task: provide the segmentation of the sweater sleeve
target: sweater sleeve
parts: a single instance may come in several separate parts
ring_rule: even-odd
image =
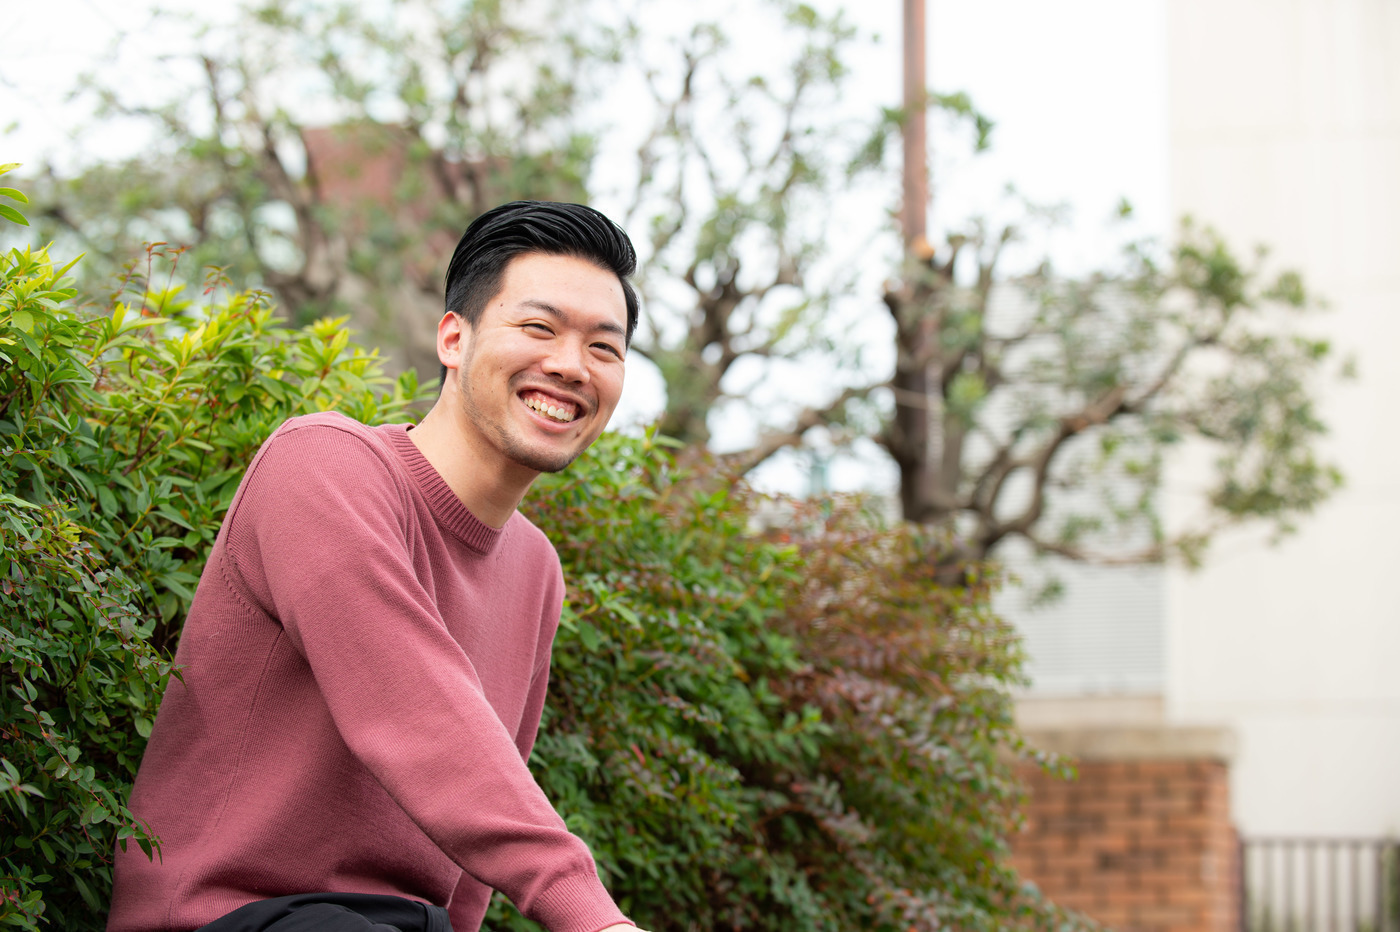
[[[522,723],[516,742],[521,759],[528,762],[535,743],[548,691],[550,669],[549,659],[552,648],[552,641],[542,649],[543,660],[533,675],[522,716]]]
[[[406,494],[379,453],[348,431],[325,425],[280,430],[257,457],[227,523],[226,546],[236,572],[254,600],[281,622],[287,638],[306,660],[336,726],[350,750],[422,830],[472,877],[507,894],[523,913],[554,932],[589,932],[625,920],[601,885],[589,849],[565,827],[533,779],[514,740],[486,698],[472,662],[448,631],[431,596],[415,573],[408,541]]]
[[[543,645],[543,658],[532,679],[516,742],[522,760],[528,761],[536,739],[548,689],[549,673],[549,660],[551,644]],[[449,906],[449,915],[453,929],[466,930],[479,928],[489,905],[491,891],[470,874],[464,872]],[[555,600],[545,609],[552,612],[557,620],[560,607]],[[553,625],[542,625],[542,629],[554,631]]]

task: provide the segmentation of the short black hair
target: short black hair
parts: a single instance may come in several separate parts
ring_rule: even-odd
[[[583,259],[617,275],[624,294],[627,313],[626,340],[629,345],[638,320],[638,299],[628,277],[636,271],[636,253],[629,238],[622,229],[597,210],[580,204],[539,201],[514,201],[494,208],[478,216],[467,228],[454,251],[446,275],[445,311],[457,314],[475,329],[488,302],[500,292],[506,267],[513,258],[527,254],[563,255]]]

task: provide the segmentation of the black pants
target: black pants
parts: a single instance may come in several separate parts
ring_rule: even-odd
[[[447,912],[442,908],[394,896],[346,893],[319,893],[288,896],[250,903],[201,928],[198,932],[452,932]]]

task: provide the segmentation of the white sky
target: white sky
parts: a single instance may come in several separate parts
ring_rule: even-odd
[[[1068,203],[1073,213],[1073,238],[1057,245],[1057,261],[1067,265],[1098,264],[1113,248],[1101,230],[1123,196],[1133,204],[1144,232],[1168,231],[1168,150],[1165,0],[927,0],[929,85],[936,92],[968,91],[977,107],[996,121],[990,153],[939,165],[947,184],[935,182],[935,220],[950,220],[989,209],[1009,181],[1035,203]],[[853,19],[880,34],[881,44],[860,66],[861,85],[872,98],[889,105],[899,102],[901,3],[896,0],[845,4]]]
[[[960,216],[995,200],[1008,180],[1036,201],[1069,203],[1084,234],[1100,226],[1123,195],[1134,203],[1147,229],[1166,229],[1166,149],[1165,0],[928,0],[930,87],[939,92],[966,90],[997,123],[991,152],[955,168],[953,181],[936,189],[936,216]],[[143,21],[147,0],[49,0],[42,4],[16,4],[6,14],[8,39],[0,70],[0,160],[32,161],[47,153],[62,159],[73,145],[52,131],[54,123],[80,129],[81,111],[63,104],[63,93],[75,77],[105,57],[110,36],[122,26]],[[871,106],[898,104],[900,0],[876,2],[845,3],[848,17],[880,39],[856,59],[852,95],[867,98]],[[205,16],[226,16],[233,3],[189,0],[169,4]],[[170,36],[137,36],[135,47],[155,58]],[[76,143],[88,156],[100,155],[104,143],[81,136]],[[139,66],[126,68],[122,80],[149,81]],[[817,0],[826,9],[841,0]]]
[[[1066,203],[1072,221],[1050,246],[1060,267],[1083,270],[1112,260],[1120,235],[1107,232],[1107,222],[1122,197],[1136,208],[1133,235],[1164,235],[1169,231],[1165,21],[1165,0],[928,0],[930,87],[937,92],[967,91],[979,109],[996,121],[991,152],[974,157],[959,151],[935,152],[934,228],[977,213],[994,213],[1009,182],[1036,204]],[[83,119],[83,111],[64,102],[64,93],[78,74],[104,61],[114,31],[144,21],[148,0],[49,0],[42,4],[12,4],[6,15],[7,46],[0,68],[0,162],[34,162],[46,156],[62,163],[131,147],[119,128],[96,133]],[[899,105],[901,2],[843,3],[852,22],[880,38],[854,57],[849,105],[854,109]],[[635,366],[619,416],[636,419],[656,409],[657,377]],[[882,486],[891,478],[872,475],[870,458],[833,463],[832,482],[837,488]],[[176,40],[173,35],[141,34],[128,41],[146,57],[156,58]],[[228,17],[233,2],[188,1],[166,4],[208,17]],[[126,57],[121,80],[138,84],[153,80],[139,56]],[[771,470],[774,484],[791,485],[792,466]],[[726,23],[732,34],[743,35],[742,15]],[[830,10],[842,0],[814,0],[818,6]]]

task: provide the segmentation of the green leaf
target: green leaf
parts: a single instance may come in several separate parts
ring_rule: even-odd
[[[115,496],[109,487],[105,484],[97,486],[97,493],[100,506],[106,515],[116,517],[120,512],[120,508]]]
[[[170,521],[188,530],[193,530],[193,525],[183,516],[176,511],[172,506],[163,504],[156,509],[158,514]]]
[[[0,216],[13,222],[25,226],[29,226],[29,222],[22,213],[8,205],[0,204]]]

